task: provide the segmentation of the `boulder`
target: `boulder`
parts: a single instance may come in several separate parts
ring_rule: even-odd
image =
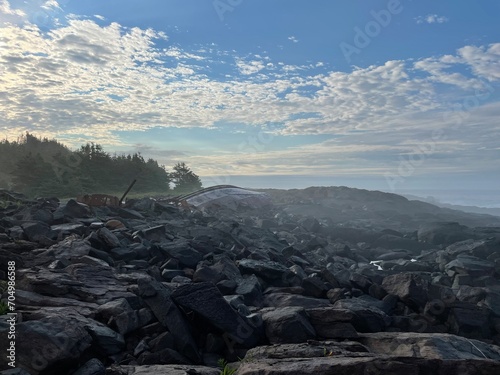
[[[62,211],[63,215],[72,218],[87,218],[92,216],[92,213],[90,207],[82,203],[78,203],[75,199],[70,199],[66,204],[60,207],[61,211]]]
[[[76,371],[71,375],[105,375],[106,370],[104,365],[100,360],[96,358],[93,358],[88,361]]]
[[[358,332],[375,332],[384,331],[391,321],[389,316],[383,311],[375,306],[374,307],[375,301],[369,301],[358,298],[354,298],[350,299],[343,299],[336,302],[333,307],[337,309],[346,310],[354,314],[350,320],[345,321],[351,323]]]
[[[331,306],[329,300],[325,299],[320,299],[303,296],[294,294],[284,293],[271,293],[265,295],[263,299],[263,306],[270,307],[286,307],[293,306],[306,308],[323,307]]]
[[[28,240],[34,242],[39,242],[43,239],[51,236],[51,230],[50,226],[45,223],[41,222],[29,222],[21,225],[25,235]]]
[[[277,262],[248,259],[239,260],[238,267],[242,274],[243,273],[253,274],[267,280],[283,280],[285,275],[290,272],[288,268]]]
[[[434,245],[448,245],[468,239],[473,238],[473,233],[469,228],[456,222],[435,222],[422,225],[418,230],[418,241],[425,242]]]
[[[262,326],[254,326],[253,322],[238,314],[226,301],[220,292],[214,284],[206,282],[199,283],[187,284],[178,287],[172,294],[172,299],[178,304],[184,308],[194,311],[204,318],[209,323],[220,330],[227,335],[229,339],[245,347],[252,347],[261,341],[262,337]]]
[[[478,277],[488,275],[492,276],[495,272],[495,263],[490,261],[485,260],[472,256],[460,254],[457,258],[445,265],[445,271],[454,271],[460,274],[466,274],[472,277]]]
[[[116,248],[121,246],[120,240],[118,238],[115,234],[108,229],[104,227],[97,231],[97,234],[100,240],[105,244],[107,248],[111,249]]]
[[[401,299],[405,303],[414,308],[418,309],[423,308],[428,300],[428,292],[429,286],[428,282],[423,279],[419,276],[411,273],[401,273],[399,274],[391,275],[384,278],[382,286],[388,293],[395,295]]]
[[[197,375],[220,375],[220,369],[210,367],[186,365],[154,365],[132,366],[118,366],[114,365],[107,369],[106,375],[162,375],[166,374],[171,375],[184,375],[188,374]]]
[[[16,324],[16,336],[23,340],[16,340],[16,363],[33,375],[59,370],[59,373],[65,373],[72,365],[71,361],[78,361],[84,351],[91,346],[93,339],[86,329],[81,320],[61,314],[57,314],[53,317],[47,317],[40,319],[21,322]],[[8,315],[2,315],[0,322],[0,344],[2,348],[9,348],[7,333],[9,329]],[[7,356],[3,354],[0,358],[0,368],[7,368]]]
[[[264,322],[266,335],[271,344],[284,343],[300,343],[316,337],[316,333],[313,327],[308,320],[307,314],[304,308],[298,307],[281,307],[268,312],[263,313],[262,318]]]
[[[352,339],[358,337],[358,334],[354,327],[350,322],[354,321],[357,317],[353,311],[345,309],[341,309],[333,307],[327,307],[325,308],[315,308],[306,310],[309,317],[310,322],[314,328],[319,338],[326,339],[324,338],[339,339]]]
[[[196,363],[201,363],[201,357],[194,339],[192,330],[182,313],[173,301],[171,297],[171,291],[166,288],[163,284],[154,280],[141,277],[138,281],[138,286],[140,295],[144,301],[149,307],[160,323],[170,331],[174,337],[175,347],[185,356]]]
[[[181,264],[187,267],[195,269],[198,263],[203,259],[203,255],[199,252],[191,247],[188,241],[175,241],[177,242],[165,243],[161,243],[160,247],[163,253],[170,257],[177,259]]]

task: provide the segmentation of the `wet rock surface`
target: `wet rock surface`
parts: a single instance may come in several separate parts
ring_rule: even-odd
[[[242,206],[238,210],[212,207],[200,210],[152,199],[134,200],[122,207],[90,207],[72,200],[65,203],[52,198],[31,200],[12,194],[20,203],[0,207],[0,279],[7,280],[7,262],[16,262],[17,372],[1,372],[37,375],[64,374],[86,375],[109,374],[221,374],[218,360],[223,359],[240,374],[470,374],[500,374],[500,263],[500,219],[491,216],[468,214],[415,202],[390,194],[343,188],[311,188],[298,191],[270,192],[275,205],[256,210]],[[8,348],[9,315],[0,315],[0,348]],[[9,370],[6,356],[0,356],[0,369]],[[2,299],[8,297],[4,287]]]

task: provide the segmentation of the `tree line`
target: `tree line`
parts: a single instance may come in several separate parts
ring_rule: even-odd
[[[6,140],[0,141],[0,187],[21,192],[31,197],[49,196],[68,197],[84,194],[100,193],[117,195],[124,192],[133,180],[137,180],[131,192],[140,193],[181,194],[200,189],[202,185],[200,178],[183,162],[176,164],[171,172],[152,158],[145,159],[140,153],[113,155],[105,151],[101,145],[90,142],[73,151],[54,139],[40,138],[28,133],[19,137],[17,141],[10,142]]]

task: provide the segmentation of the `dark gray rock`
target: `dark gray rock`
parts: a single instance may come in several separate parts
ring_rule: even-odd
[[[86,331],[82,322],[74,318],[61,314],[51,318],[46,318],[21,322],[16,324],[16,336],[23,340],[16,340],[16,364],[33,374],[38,374],[42,371],[50,373],[57,369],[63,374],[68,369],[69,365],[68,361],[77,361],[85,350],[91,346],[92,338]],[[0,318],[0,344],[2,348],[9,348],[9,342],[7,333],[9,329],[8,316],[3,314]],[[1,355],[0,360],[0,368],[8,368],[7,364],[8,360],[6,355]]]
[[[144,301],[149,307],[160,323],[161,323],[172,333],[177,350],[194,362],[201,363],[201,357],[193,337],[191,328],[185,319],[183,315],[171,298],[171,292],[159,282],[145,278],[138,279],[139,292]]]
[[[288,268],[277,262],[247,259],[239,260],[238,267],[241,273],[254,274],[264,279],[269,280],[283,280],[285,275],[290,272]]]
[[[211,282],[215,284],[216,284],[220,281],[222,281],[225,277],[226,276],[222,274],[212,267],[202,266],[196,270],[193,276],[193,281],[196,282]]]
[[[139,233],[143,238],[153,242],[161,242],[166,240],[166,227],[163,225],[159,225],[161,226],[156,226],[141,230]]]
[[[3,370],[5,371],[0,371],[0,375],[31,375],[30,373],[21,368],[13,368],[15,369]]]
[[[93,315],[99,306],[95,303],[83,302],[71,298],[57,297],[51,297],[46,295],[42,295],[37,293],[19,289],[16,289],[16,308],[27,307],[27,308],[42,307],[71,307],[78,308],[81,315],[88,317]]]
[[[127,300],[123,298],[120,298],[103,304],[97,308],[97,313],[101,320],[105,323],[109,322],[113,318],[123,313],[134,312]]]
[[[173,375],[220,375],[221,369],[203,366],[183,365],[150,365],[136,366],[128,365],[126,366],[113,366],[107,370],[107,375],[166,375],[164,374]]]
[[[128,219],[135,219],[140,220],[144,219],[144,216],[139,212],[133,209],[129,208],[123,208],[119,207],[116,211],[120,217]]]
[[[308,217],[303,219],[299,220],[299,224],[307,231],[311,233],[318,233],[321,225],[317,219],[313,217]]]
[[[316,337],[316,333],[313,327],[308,320],[307,315],[304,309],[299,307],[281,307],[268,312],[263,313],[262,318],[265,324],[265,330],[267,338],[271,344],[282,343],[296,343],[303,342]]]
[[[313,276],[311,277],[307,277],[302,280],[301,286],[304,290],[305,295],[317,298],[324,298],[329,289],[319,277]]]
[[[87,218],[92,216],[92,213],[90,207],[84,204],[80,203],[73,199],[71,199],[64,205],[60,206],[61,212],[62,210],[63,215],[72,218]]]
[[[327,293],[327,297],[331,304],[333,304],[339,300],[346,298],[347,289],[341,288],[332,288],[334,289],[330,289]]]
[[[118,238],[115,234],[108,229],[104,227],[97,231],[97,234],[100,240],[105,244],[107,248],[111,249],[116,248],[121,246],[120,240]]]
[[[435,222],[422,225],[418,230],[418,240],[424,242],[434,245],[449,245],[464,240],[473,238],[473,233],[469,228],[456,222]]]
[[[491,337],[491,332],[489,324],[489,311],[477,307],[471,304],[470,308],[452,308],[449,315],[448,322],[450,328],[450,332],[465,337],[477,339],[483,339]]]
[[[131,248],[127,247],[114,247],[116,248],[112,248],[109,252],[112,257],[117,260],[122,260],[128,262],[137,258],[137,254],[135,250]]]
[[[77,263],[69,266],[65,268],[63,273],[42,268],[38,271],[32,270],[27,271],[19,281],[17,286],[21,289],[29,290],[40,294],[58,297],[72,298],[84,302],[92,302],[100,304],[119,298],[125,298],[130,302],[139,298],[128,290],[125,282],[118,280],[114,271],[111,267],[98,266],[89,264]]]
[[[500,317],[500,292],[488,289],[487,288],[487,293],[485,298],[482,304],[487,307],[494,316],[499,317]]]
[[[211,283],[203,282],[183,285],[178,287],[172,294],[173,300],[183,307],[194,311],[205,318],[211,324],[226,333],[230,339],[246,347],[252,347],[261,341],[262,327],[258,326],[253,326],[252,322],[239,314],[229,305],[216,287]]]
[[[184,276],[185,274],[186,273],[182,270],[178,270],[164,269],[161,273],[162,278],[166,280],[166,281],[170,281],[174,278],[178,276]]]
[[[183,265],[187,267],[195,269],[198,263],[203,259],[203,255],[199,252],[193,248],[191,246],[188,241],[175,241],[177,242],[165,243],[160,244],[160,247],[163,252],[170,257],[177,259]]]
[[[410,273],[401,273],[399,274],[391,275],[384,278],[382,286],[388,293],[398,296],[402,301],[414,308],[423,308],[428,300],[428,295],[429,283],[418,276]]]
[[[369,289],[372,284],[371,280],[369,279],[365,276],[356,272],[352,272],[350,275],[350,281],[353,287],[356,288],[361,289],[363,292],[368,293]]]
[[[328,299],[320,299],[303,296],[299,295],[284,293],[271,293],[265,295],[263,299],[263,306],[270,307],[287,307],[291,306],[307,308],[322,307],[326,307],[331,305]]]
[[[321,308],[308,309],[306,310],[309,317],[310,322],[314,328],[319,338],[350,339],[358,337],[357,332],[354,327],[350,322],[356,320],[357,316],[353,311],[331,307]]]
[[[157,352],[152,353],[146,352],[140,355],[138,359],[138,364],[144,365],[181,364],[185,365],[190,364],[190,360],[178,352],[174,350],[169,348],[165,348]]]
[[[106,371],[105,367],[101,361],[96,358],[93,358],[88,361],[75,372],[71,375],[105,375],[105,371]]]
[[[344,310],[348,310],[354,313],[354,317],[349,321],[358,332],[375,332],[384,331],[390,322],[390,317],[383,311],[381,309],[374,306],[374,301],[369,301],[357,298],[350,299],[345,299],[337,301],[332,307]]]
[[[21,225],[25,235],[28,240],[34,242],[40,242],[43,238],[50,237],[51,230],[49,226],[45,223],[41,222],[29,222]]]
[[[38,256],[43,257],[45,256],[53,258],[50,260],[63,258],[67,259],[71,259],[75,257],[79,257],[89,255],[89,253],[93,248],[87,240],[83,240],[77,235],[73,234],[56,244],[50,247],[43,253]]]
[[[216,285],[220,292],[224,295],[229,295],[234,293],[238,285],[236,281],[232,280],[223,280],[219,282]]]
[[[149,341],[149,347],[151,348],[153,352],[158,352],[165,349],[174,349],[174,339],[173,335],[169,332],[164,332],[162,333],[161,333],[155,338]]]
[[[104,251],[99,250],[92,248],[90,248],[88,254],[88,255],[98,259],[100,259],[104,261],[110,266],[114,266],[114,261],[108,253]]]
[[[495,265],[493,262],[481,259],[473,256],[465,255],[461,254],[454,260],[445,265],[445,270],[448,271],[452,270],[461,274],[466,274],[472,277],[476,277],[488,275],[492,276],[495,272]]]
[[[145,326],[153,321],[154,317],[151,311],[146,308],[144,308],[137,311],[124,311],[119,314],[114,318],[114,322],[116,326],[118,331],[121,335],[125,335],[131,332],[135,331],[144,326]]]
[[[121,352],[125,345],[124,339],[122,335],[114,331],[108,327],[96,324],[91,325],[86,325],[85,327],[93,339],[95,344],[98,348],[100,352],[106,355],[110,355],[115,354]]]
[[[241,279],[237,282],[237,286],[235,290],[235,293],[242,296],[246,305],[251,306],[262,306],[262,290],[261,285],[259,281],[255,275],[251,275]]]

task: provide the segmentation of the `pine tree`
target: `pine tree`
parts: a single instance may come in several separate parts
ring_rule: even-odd
[[[194,191],[198,190],[202,188],[202,184],[200,179],[184,162],[180,162],[175,165],[171,174],[172,180],[175,185],[175,192],[187,192]]]

